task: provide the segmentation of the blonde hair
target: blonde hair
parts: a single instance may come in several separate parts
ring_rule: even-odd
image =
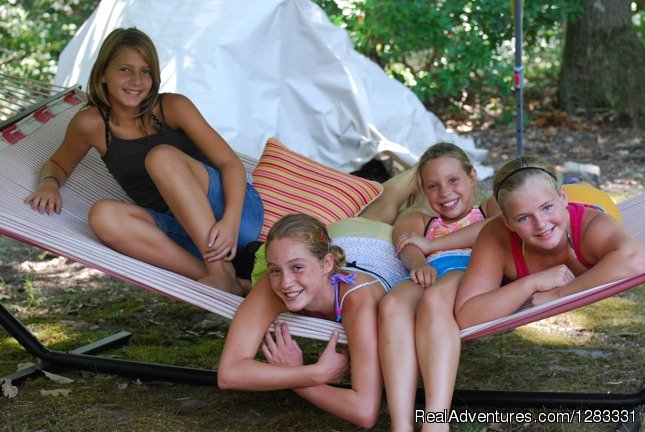
[[[421,177],[422,170],[426,163],[432,160],[442,157],[451,157],[459,161],[463,170],[469,175],[470,175],[474,167],[464,150],[452,143],[440,142],[429,147],[420,157],[414,169],[414,173],[417,191],[414,196],[408,200],[408,207],[418,198],[424,196],[424,189]],[[477,198],[478,193],[479,194],[477,189],[475,189],[474,194]]]
[[[286,238],[296,240],[304,244],[314,257],[316,257],[321,262],[329,252],[334,256],[334,267],[331,273],[345,273],[342,269],[345,263],[345,255],[343,250],[338,246],[331,244],[331,240],[325,226],[317,219],[311,216],[303,214],[290,214],[281,218],[272,226],[267,235],[266,244],[267,251],[274,240]]]
[[[135,49],[145,60],[149,64],[152,86],[149,93],[141,103],[137,115],[140,118],[152,110],[157,101],[160,84],[160,69],[157,51],[151,39],[143,32],[135,28],[116,28],[108,35],[102,44],[96,59],[91,70],[87,88],[88,100],[88,105],[97,107],[104,112],[110,111],[111,106],[106,84],[102,82],[102,78],[108,65],[112,60],[122,49],[127,47]]]
[[[527,180],[536,176],[541,178],[553,187],[556,192],[560,193],[561,183],[558,174],[552,165],[539,157],[532,155],[525,155],[512,160],[501,167],[495,175],[493,181],[493,193],[501,209],[503,210],[508,198],[512,193],[525,184]]]

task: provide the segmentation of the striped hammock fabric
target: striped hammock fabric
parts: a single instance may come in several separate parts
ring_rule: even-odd
[[[93,150],[85,157],[61,191],[64,204],[61,215],[41,215],[22,202],[35,189],[39,168],[62,141],[68,122],[82,106],[81,100],[72,92],[40,108],[33,114],[0,133],[0,233],[73,260],[144,288],[196,306],[230,319],[243,298],[207,286],[185,277],[142,262],[116,252],[100,243],[88,227],[87,218],[90,206],[99,199],[112,198],[130,201],[107,171],[97,152]],[[505,318],[462,330],[462,338],[471,339],[504,331],[611,296],[645,282],[644,275],[598,287],[543,305],[525,310]],[[328,340],[333,330],[340,330],[342,343],[346,341],[342,327],[336,322],[286,313],[279,318],[288,323],[292,334],[313,339]],[[630,232],[645,243],[645,225],[642,221],[642,215],[645,211],[645,194],[619,204],[624,224]],[[257,163],[255,159],[240,155],[249,173]]]

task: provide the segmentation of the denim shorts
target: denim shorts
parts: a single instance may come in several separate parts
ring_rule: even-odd
[[[259,194],[251,184],[247,183],[238,236],[237,250],[241,251],[247,244],[257,239],[262,228],[264,213],[263,205]],[[163,212],[147,209],[154,219],[157,226],[178,244],[200,259],[204,257],[190,237],[170,210]],[[209,177],[208,198],[216,220],[220,220],[224,212],[224,193],[220,174],[218,170],[205,164]]]

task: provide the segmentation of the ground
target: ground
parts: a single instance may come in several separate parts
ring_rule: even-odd
[[[642,128],[618,126],[609,122],[606,115],[601,113],[594,115],[571,115],[556,111],[536,115],[530,126],[526,128],[524,136],[524,152],[540,155],[556,165],[567,176],[580,178],[591,183],[612,195],[617,201],[643,193],[645,177],[645,135]],[[514,128],[499,127],[495,128],[482,128],[473,131],[477,147],[489,149],[488,164],[497,168],[515,155],[517,148]],[[566,162],[595,165],[599,167],[599,176],[566,171],[565,166]]]
[[[206,312],[158,297],[77,264],[0,236],[0,299],[36,334],[59,349],[70,349],[101,334],[123,329],[135,331],[131,345],[111,355],[214,369],[228,323]],[[88,373],[59,372],[76,380],[73,384],[38,378],[20,385],[16,398],[0,397],[0,431],[157,431],[167,427],[179,431],[224,430],[358,430],[345,422],[333,418],[288,392],[262,393],[221,392],[211,387],[195,387],[165,383],[152,383]],[[645,291],[642,287],[582,310],[546,320],[510,333],[465,344],[458,386],[474,388],[573,391],[601,389],[608,392],[632,392],[642,388],[643,339]],[[578,117],[556,113],[537,115],[525,132],[525,152],[538,154],[564,168],[565,161],[599,165],[600,175],[588,178],[619,201],[643,192],[645,152],[643,129],[612,125],[603,114]],[[471,128],[461,121],[458,128],[474,137],[478,147],[490,150],[484,164],[497,168],[516,153],[515,133],[513,128],[478,125]],[[482,424],[454,426],[459,431],[548,431],[555,430],[602,431],[616,430],[614,425],[573,425]],[[0,331],[0,377],[14,371],[19,364],[32,360],[7,336]],[[382,431],[390,429],[385,405],[375,430]],[[302,341],[309,356],[314,358],[321,345]],[[447,126],[454,127],[457,123],[446,119]]]

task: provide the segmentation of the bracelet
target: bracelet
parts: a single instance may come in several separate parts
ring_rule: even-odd
[[[46,175],[41,177],[40,182],[44,181],[45,180],[50,178],[55,180],[57,183],[58,187],[60,187],[60,183],[59,179],[55,176],[50,174],[51,175]]]

